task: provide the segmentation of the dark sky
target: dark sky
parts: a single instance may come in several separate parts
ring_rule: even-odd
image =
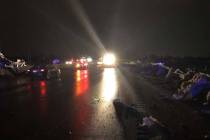
[[[132,57],[137,57],[149,54],[164,55],[187,56],[210,56],[210,0],[79,0],[81,6],[85,13],[89,23],[106,49],[115,51],[118,55]],[[7,55],[12,56],[25,55],[29,54],[36,55],[59,55],[70,56],[80,54],[99,54],[101,51],[97,44],[87,30],[88,30],[77,16],[81,13],[76,13],[70,0],[14,0],[6,1],[0,3],[0,46]]]

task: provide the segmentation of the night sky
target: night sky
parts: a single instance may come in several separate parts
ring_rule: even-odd
[[[114,51],[122,57],[139,57],[150,54],[162,55],[185,56],[210,56],[210,0],[79,0],[75,1],[79,4],[85,14],[85,19],[92,27],[91,31],[95,33],[100,41],[106,49]],[[40,55],[45,55],[72,56],[85,54],[90,55],[96,55],[101,54],[102,50],[88,30],[80,18],[80,13],[76,10],[72,0],[14,0],[6,1],[0,3],[0,46],[5,54],[9,56]]]

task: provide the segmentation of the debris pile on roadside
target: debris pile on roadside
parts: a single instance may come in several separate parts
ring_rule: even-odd
[[[170,66],[168,66],[163,63],[148,63],[144,64],[142,63],[138,68],[138,73],[142,75],[141,76],[162,87],[170,91],[171,95],[169,95],[170,99],[174,100],[191,101],[201,106],[202,109],[205,108],[205,110],[209,110],[205,112],[210,112],[210,76],[208,73],[205,73],[194,69],[186,68],[182,70],[176,67]]]
[[[168,140],[172,138],[172,134],[165,125],[164,125],[158,120],[152,116],[146,114],[137,110],[133,107],[123,103],[123,102],[118,99],[115,99],[113,103],[119,120],[121,123],[123,127],[125,132],[125,136],[129,138],[130,139],[149,140]]]
[[[0,53],[0,78],[3,77],[9,77],[13,76],[14,77],[15,75],[27,72],[27,70],[31,68],[33,66],[28,65],[27,66],[25,60],[21,59],[17,59],[16,61],[13,61],[5,57],[3,53],[1,51]]]

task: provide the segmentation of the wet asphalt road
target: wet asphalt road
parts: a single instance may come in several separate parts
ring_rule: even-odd
[[[112,103],[113,99],[119,97],[118,90],[120,82],[118,72],[113,68],[109,68],[102,70],[97,69],[81,70],[76,71],[69,69],[63,70],[61,79],[55,80],[39,80],[31,81],[24,85],[12,90],[6,91],[0,95],[0,137],[5,139],[78,139],[76,140],[85,139],[123,139],[123,134],[122,129],[116,117],[115,110]]]
[[[111,68],[101,69],[91,68],[88,70],[78,70],[66,69],[62,71],[61,79],[53,80],[36,80],[27,82],[25,85],[19,86],[13,89],[1,92],[0,97],[0,139],[28,139],[41,140],[45,139],[76,140],[120,140],[127,139],[131,140],[136,138],[135,126],[130,121],[126,122],[128,130],[123,129],[121,124],[118,120],[115,109],[113,105],[113,101],[116,97],[128,104],[134,104],[136,109],[149,115],[152,115],[158,119],[172,131],[174,139],[202,139],[205,137],[210,135],[210,123],[208,118],[204,117],[190,105],[185,103],[165,100],[161,99],[162,95],[169,95],[170,92],[158,87],[134,72],[127,68],[123,68],[117,69]]]

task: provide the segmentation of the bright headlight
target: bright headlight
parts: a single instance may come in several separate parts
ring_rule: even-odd
[[[87,59],[87,63],[88,61],[89,63],[93,61],[91,57],[88,57]]]
[[[116,58],[114,54],[108,53],[104,55],[103,60],[103,64],[108,65],[114,65],[116,61]]]

